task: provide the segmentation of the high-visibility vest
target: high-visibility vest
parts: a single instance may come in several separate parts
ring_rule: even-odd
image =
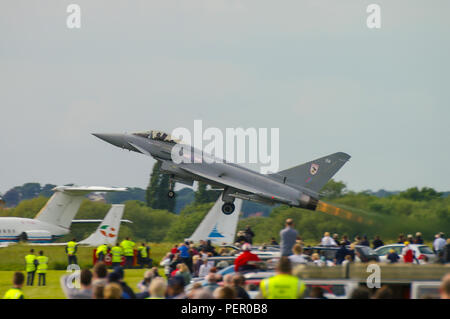
[[[36,270],[35,264],[36,256],[31,254],[25,256],[26,266],[26,272],[32,272]]]
[[[134,250],[135,243],[131,241],[127,240],[123,240],[120,245],[122,247],[124,256],[133,256],[134,254]]]
[[[141,246],[137,249],[139,249],[140,255],[142,258],[146,258],[148,257],[147,250],[147,246]]]
[[[19,299],[24,298],[24,295],[21,289],[17,288],[10,288],[5,294],[3,298],[4,299]]]
[[[41,273],[45,274],[47,272],[48,266],[48,257],[44,256],[38,256],[37,258],[38,262],[37,269],[37,273]]]
[[[71,241],[67,243],[67,251],[68,255],[75,255],[75,252],[77,243],[73,241]]]
[[[103,253],[105,256],[107,253],[107,249],[108,249],[106,244],[101,244],[103,245],[98,246],[96,250],[96,257],[98,258],[100,253]]]
[[[265,299],[297,299],[303,296],[306,287],[303,281],[298,278],[298,277],[286,274],[279,274],[275,276],[264,280],[260,284],[260,288],[262,295]]]
[[[114,263],[119,262],[120,264],[121,260],[122,252],[122,248],[118,246],[113,246],[111,250],[112,258],[112,262]]]

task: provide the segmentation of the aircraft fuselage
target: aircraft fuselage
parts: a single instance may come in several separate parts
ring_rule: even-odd
[[[30,242],[50,242],[59,237],[66,235],[70,230],[64,228],[34,219],[14,217],[0,217],[0,242],[18,242],[23,234],[27,234],[27,240]]]

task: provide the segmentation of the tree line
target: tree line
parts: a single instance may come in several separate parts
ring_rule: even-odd
[[[242,208],[238,229],[243,229],[250,224],[256,235],[255,242],[268,242],[272,236],[278,240],[279,232],[283,227],[286,218],[293,218],[297,229],[304,240],[318,240],[325,231],[351,236],[362,235],[373,236],[378,235],[394,240],[400,232],[407,233],[421,232],[430,238],[436,233],[450,228],[450,198],[445,194],[426,187],[420,189],[413,187],[401,192],[382,192],[383,197],[375,196],[372,191],[355,192],[348,190],[346,184],[340,181],[330,180],[321,191],[322,200],[333,205],[344,209],[361,218],[362,222],[328,214],[318,211],[312,211],[280,205],[271,206],[245,201]],[[169,187],[169,176],[161,172],[160,161],[154,164],[147,189],[129,188],[127,192],[114,192],[105,194],[106,203],[85,200],[80,208],[77,218],[86,219],[102,219],[112,204],[125,203],[124,218],[133,221],[133,224],[122,224],[120,232],[120,238],[128,236],[140,241],[157,242],[177,242],[189,237],[220,195],[220,191],[211,189],[204,183],[198,183],[197,189],[184,188],[176,192],[176,197],[171,199],[167,194]],[[0,210],[0,216],[12,216],[33,218],[52,194],[53,184],[26,183],[9,191],[3,196],[9,208]],[[73,224],[70,236],[74,236],[81,240],[95,230],[96,225]]]
[[[370,237],[380,235],[385,240],[395,240],[399,233],[412,234],[418,231],[422,232],[425,239],[432,240],[435,233],[450,230],[450,198],[430,188],[411,188],[402,192],[381,198],[366,192],[349,192],[343,182],[330,181],[323,190],[323,201],[350,211],[355,215],[363,217],[363,223],[328,214],[280,205],[272,207],[269,216],[250,217],[246,218],[241,215],[237,229],[244,229],[246,225],[250,225],[256,234],[254,241],[260,243],[269,242],[271,237],[279,238],[279,232],[284,226],[285,219],[294,218],[296,228],[305,241],[318,241],[325,231],[347,235],[351,238],[357,235],[366,235]],[[154,202],[157,207],[151,207],[148,201],[130,200],[125,202],[124,219],[133,220],[133,224],[122,224],[119,237],[123,238],[129,236],[138,241],[159,242],[178,242],[190,236],[212,206],[217,195],[207,191],[209,198],[196,195],[194,201],[182,208],[179,214],[174,213]],[[12,216],[33,218],[46,202],[49,197],[40,196],[36,198],[23,200],[14,208],[0,209],[0,216]],[[81,206],[77,218],[84,219],[102,219],[111,205],[104,203],[85,200]],[[86,237],[95,230],[96,225],[73,224],[70,236],[62,239],[63,241],[73,236],[80,240]],[[204,193],[206,189],[200,189],[199,193]]]

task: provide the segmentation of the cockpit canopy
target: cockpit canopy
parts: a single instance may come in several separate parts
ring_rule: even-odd
[[[181,143],[181,141],[177,139],[172,138],[170,134],[164,133],[166,132],[152,130],[152,131],[141,132],[137,133],[133,133],[134,135],[155,140],[176,144]]]

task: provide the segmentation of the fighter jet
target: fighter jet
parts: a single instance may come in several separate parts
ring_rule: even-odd
[[[222,160],[212,161],[213,156],[189,146],[190,152],[182,153],[178,155],[192,158],[192,161],[181,162],[173,160],[172,149],[182,142],[173,138],[168,134],[157,130],[137,133],[127,134],[92,134],[107,142],[120,148],[151,156],[161,162],[161,172],[170,175],[170,181],[168,195],[172,199],[175,195],[173,188],[175,182],[192,185],[194,181],[201,181],[218,188],[223,188],[222,198],[223,204],[221,208],[223,213],[227,215],[232,214],[235,209],[234,200],[237,198],[269,204],[279,203],[311,210],[315,210],[318,204],[321,189],[350,158],[348,154],[341,152],[335,153],[279,172],[275,174],[261,174],[234,163]],[[211,158],[200,163],[194,160],[198,156]],[[188,148],[180,148],[185,151]]]

